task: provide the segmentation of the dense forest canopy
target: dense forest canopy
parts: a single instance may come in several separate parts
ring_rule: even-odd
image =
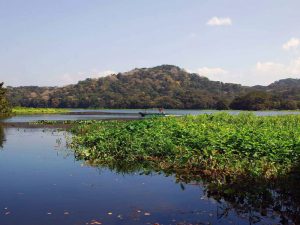
[[[4,114],[9,114],[11,113],[11,109],[7,99],[6,96],[6,90],[3,86],[3,83],[0,83],[0,116]]]
[[[216,81],[212,81],[207,78],[194,73],[190,73],[178,67],[170,65],[164,65],[151,68],[142,68],[123,73],[113,74],[109,76],[96,79],[88,79],[81,81],[74,85],[69,85],[62,87],[39,87],[35,86],[13,87],[8,87],[8,98],[13,106],[40,107],[85,108],[91,107],[110,108],[153,108],[158,107],[182,109],[245,109],[250,110],[273,109],[300,109],[300,79],[287,79],[278,81],[268,86],[259,86],[249,87],[238,84],[224,83]]]

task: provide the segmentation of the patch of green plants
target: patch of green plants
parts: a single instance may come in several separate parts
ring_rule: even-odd
[[[43,125],[47,125],[64,124],[69,124],[74,126],[75,125],[86,125],[91,124],[97,122],[94,120],[36,120],[38,121],[30,122],[30,124]]]
[[[271,179],[288,174],[295,166],[299,165],[300,153],[300,115],[270,116],[261,117],[248,113],[236,115],[230,115],[226,113],[218,113],[220,114],[177,117],[153,118],[142,120],[125,122],[115,121],[99,121],[79,122],[74,124],[72,129],[73,135],[72,145],[78,158],[101,164],[112,164],[116,162],[137,163],[146,164],[152,168],[171,171],[177,171],[226,180],[246,177],[267,179]]]
[[[20,107],[14,107],[12,110],[13,113],[16,114],[53,114],[66,113],[71,111],[67,109],[53,108],[38,108]]]

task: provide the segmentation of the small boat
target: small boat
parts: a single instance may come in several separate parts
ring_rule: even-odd
[[[140,112],[138,113],[142,116],[140,117],[156,117],[158,116],[163,117],[167,115],[164,113],[152,113]]]

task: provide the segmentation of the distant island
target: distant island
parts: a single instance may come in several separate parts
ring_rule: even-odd
[[[7,98],[12,106],[35,107],[70,108],[154,108],[161,107],[169,109],[215,109],[224,110],[228,109],[245,110],[268,110],[272,109],[281,110],[291,110],[300,109],[300,79],[285,79],[277,81],[267,86],[243,86],[239,84],[227,83],[216,81],[212,81],[207,78],[195,73],[190,73],[176,66],[170,65],[163,65],[151,68],[139,68],[128,72],[115,74],[105,77],[94,79],[89,78],[76,84],[69,85],[62,87],[41,87],[35,86],[7,87]]]

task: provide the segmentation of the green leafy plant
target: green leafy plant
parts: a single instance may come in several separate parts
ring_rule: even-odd
[[[300,116],[296,115],[261,117],[248,113],[237,115],[231,115],[224,113],[210,115],[188,116],[178,118],[174,117],[154,118],[143,120],[126,122],[114,121],[97,121],[76,123],[72,130],[74,134],[72,144],[78,157],[83,159],[107,163],[119,161],[131,163],[149,163],[158,169],[185,170],[189,173],[202,174],[223,179],[229,177],[233,178],[245,176],[257,178],[271,179],[289,172],[292,167],[299,163],[300,155]]]

